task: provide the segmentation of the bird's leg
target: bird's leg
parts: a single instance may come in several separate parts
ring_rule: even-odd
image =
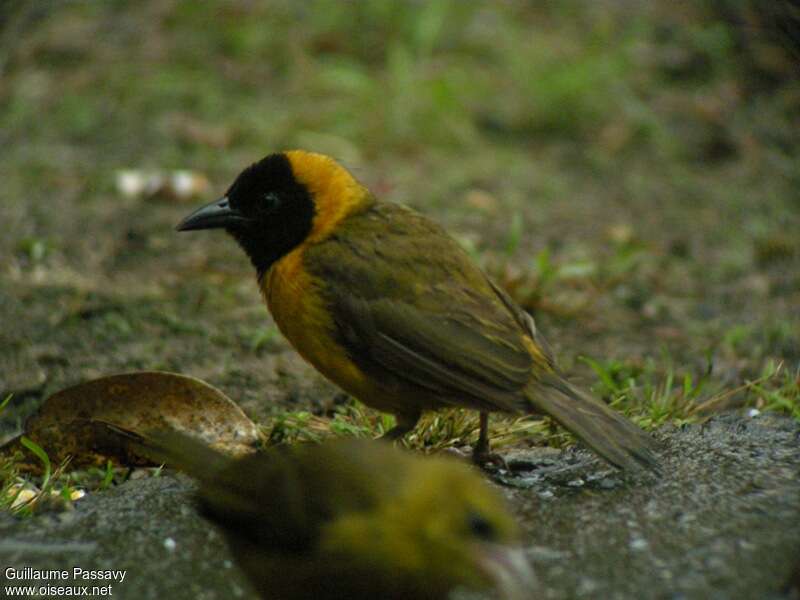
[[[396,414],[396,425],[391,429],[383,434],[380,438],[390,441],[395,441],[400,439],[409,432],[414,429],[421,415],[420,410],[414,413]]]
[[[489,413],[483,411],[479,413],[480,422],[479,431],[479,437],[477,442],[473,449],[473,462],[478,465],[485,468],[490,465],[500,468],[507,468],[505,460],[499,455],[491,452],[488,434]]]
[[[479,429],[479,438],[473,450],[473,458],[476,463],[480,463],[482,459],[490,454],[490,446],[488,436],[488,424],[489,416],[487,412],[480,412],[479,415],[480,422]]]

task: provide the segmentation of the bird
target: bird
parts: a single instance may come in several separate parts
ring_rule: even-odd
[[[480,433],[473,454],[479,463],[489,454],[488,413],[548,414],[616,468],[658,471],[654,439],[621,415],[569,382],[556,364],[553,354],[533,318],[476,265],[464,249],[438,224],[411,208],[378,199],[344,167],[327,155],[301,150],[274,152],[242,170],[223,197],[192,212],[176,226],[179,231],[223,229],[238,242],[256,270],[258,286],[279,330],[299,353],[325,377],[368,406],[394,415],[397,423],[384,437],[398,439],[413,429],[424,411],[456,406],[480,411]]]
[[[272,600],[338,599],[443,600],[454,588],[479,589],[494,587],[508,599],[530,599],[537,583],[520,543],[520,532],[503,498],[468,465],[453,458],[423,456],[372,440],[345,438],[270,448],[242,458],[232,458],[183,433],[159,431],[133,436],[144,453],[198,480],[196,497],[201,513],[221,529],[238,564],[262,598]]]

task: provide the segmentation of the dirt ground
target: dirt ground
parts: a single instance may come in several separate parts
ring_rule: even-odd
[[[298,409],[325,414],[340,393],[298,357],[278,333],[259,296],[249,262],[222,232],[176,233],[173,227],[187,212],[222,193],[241,168],[277,149],[302,147],[335,155],[381,198],[409,204],[445,225],[535,317],[568,374],[668,440],[669,475],[660,483],[636,482],[605,490],[599,462],[586,467],[599,483],[578,489],[550,481],[546,467],[530,490],[509,485],[509,495],[526,529],[545,598],[754,598],[779,592],[799,553],[796,420],[800,417],[800,94],[796,54],[768,13],[733,3],[691,3],[678,13],[666,3],[627,10],[601,3],[553,3],[553,7],[435,2],[359,5],[231,2],[223,6],[152,0],[141,2],[10,2],[0,11],[0,400],[13,396],[0,415],[0,439],[15,434],[44,398],[65,386],[116,372],[156,368],[190,374],[221,388],[259,424]],[[0,555],[53,566],[66,556],[35,549],[52,538],[71,545],[76,561],[153,566],[122,597],[228,597],[218,574],[230,572],[237,589],[247,589],[225,557],[220,538],[188,508],[185,481],[166,478],[130,482],[81,500],[76,511],[21,520],[2,514]],[[120,169],[192,169],[208,179],[209,187],[190,199],[125,195],[117,186]],[[200,566],[171,581],[164,579],[181,556],[166,562],[163,541],[187,528]],[[703,438],[701,425],[672,429],[706,414],[698,406],[736,411],[712,427],[712,439]],[[110,537],[134,539],[119,556]],[[785,416],[747,420],[749,409]],[[556,474],[572,459],[569,451],[556,457]],[[172,595],[193,577],[190,596]],[[175,516],[166,531],[157,514]],[[613,568],[600,559],[612,552]]]

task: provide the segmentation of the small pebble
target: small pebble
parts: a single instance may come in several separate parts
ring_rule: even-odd
[[[166,550],[170,552],[172,552],[176,549],[177,545],[174,539],[170,537],[164,540],[163,544]]]
[[[642,551],[647,550],[649,545],[647,541],[643,538],[634,538],[630,543],[631,550],[638,551]]]

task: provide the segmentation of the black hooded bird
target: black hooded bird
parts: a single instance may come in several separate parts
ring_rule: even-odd
[[[326,377],[369,406],[394,414],[398,425],[387,434],[394,439],[413,429],[423,411],[455,406],[481,411],[481,429],[476,456],[488,454],[487,417],[488,412],[547,413],[609,462],[618,467],[658,467],[651,450],[655,441],[625,418],[565,381],[533,319],[479,269],[466,253],[441,227],[411,209],[378,200],[344,168],[325,155],[296,150],[270,155],[242,171],[223,198],[190,214],[178,227],[180,231],[221,228],[233,236],[249,256],[257,272],[259,286],[278,327],[299,353]]]

